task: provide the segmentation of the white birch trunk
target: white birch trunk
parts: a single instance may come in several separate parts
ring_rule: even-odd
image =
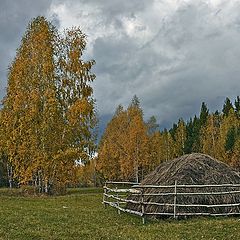
[[[13,172],[11,164],[10,167],[8,163],[7,165],[7,169],[8,177],[9,184],[9,188],[10,188],[14,187],[12,185],[12,176]]]

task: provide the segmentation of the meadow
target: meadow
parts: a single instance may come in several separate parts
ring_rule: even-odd
[[[67,195],[50,197],[44,196],[37,197],[29,196],[21,196],[17,190],[11,191],[4,189],[0,189],[0,240],[10,239],[8,240],[49,239],[61,240],[82,239],[129,239],[169,239],[173,240],[178,239],[240,239],[240,233],[239,229],[240,219],[236,217],[228,218],[195,218],[184,220],[168,220],[152,221],[148,220],[146,225],[142,225],[141,218],[127,214],[118,215],[116,209],[108,207],[105,209],[102,204],[102,189],[90,188],[86,189],[73,189],[69,190]]]

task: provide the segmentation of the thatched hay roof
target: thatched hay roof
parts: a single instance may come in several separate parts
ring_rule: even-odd
[[[240,183],[240,178],[239,174],[223,162],[218,161],[207,155],[198,153],[194,153],[192,154],[188,154],[164,163],[160,165],[153,171],[145,177],[141,184],[145,185],[149,184],[154,185],[173,185],[176,179],[178,184],[217,184]]]
[[[185,155],[175,159],[163,163],[157,167],[154,171],[147,175],[140,185],[174,185],[176,180],[178,185],[199,185],[222,184],[240,184],[240,174],[227,165],[205,154],[193,153],[194,154]],[[220,204],[240,202],[240,194],[235,194],[233,195],[210,195],[178,196],[177,203],[184,204]],[[216,207],[212,208],[200,207],[195,207],[190,209],[186,207],[179,207],[177,211],[184,212],[194,212],[217,213],[228,212],[228,210],[236,212],[240,211],[238,206],[231,210],[227,207]],[[162,203],[173,203],[173,196],[145,196],[144,201]],[[219,191],[229,191],[230,189],[208,187],[203,189],[196,188],[186,189],[182,189],[178,188],[178,192],[199,192],[206,191],[204,192]],[[156,206],[150,205],[145,208],[146,212],[173,212],[173,206]],[[173,189],[147,189],[145,193],[157,193],[173,191]],[[128,204],[128,208],[141,211],[139,206],[132,204]],[[130,196],[130,199],[139,200],[137,196]],[[240,188],[231,188],[231,190],[240,190]]]

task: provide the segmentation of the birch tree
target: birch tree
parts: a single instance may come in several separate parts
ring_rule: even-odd
[[[85,62],[81,59],[86,44],[85,35],[78,29],[65,30],[64,34],[59,34],[55,28],[43,17],[36,17],[29,25],[14,60],[9,69],[7,94],[3,103],[3,117],[4,135],[6,139],[6,150],[10,165],[13,169],[13,176],[21,184],[28,184],[35,185],[40,192],[48,192],[51,185],[56,190],[65,188],[66,184],[74,178],[77,160],[88,160],[89,152],[93,147],[92,130],[96,123],[91,84],[95,77],[90,71],[94,61]]]

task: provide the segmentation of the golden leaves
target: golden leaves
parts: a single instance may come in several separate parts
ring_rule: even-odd
[[[11,158],[11,163],[15,170],[15,177],[24,182],[31,181],[40,181],[42,185],[48,182],[66,182],[69,177],[72,179],[75,171],[75,161],[82,158],[86,161],[89,157],[87,153],[88,146],[92,146],[93,141],[91,133],[94,124],[94,102],[92,98],[92,89],[89,83],[93,78],[90,70],[93,62],[85,62],[81,60],[82,54],[86,45],[85,35],[77,28],[65,31],[64,35],[58,34],[55,28],[43,17],[38,17],[29,24],[27,31],[17,52],[16,57],[9,70],[9,78],[7,95],[4,101],[3,117],[2,122],[4,126],[7,153]]]
[[[104,176],[109,179],[116,179],[133,180],[133,179],[137,180],[142,175],[141,172],[144,168],[147,161],[148,151],[148,142],[147,129],[142,117],[142,113],[141,109],[137,106],[130,106],[126,111],[121,107],[118,108],[115,115],[108,125],[99,147],[99,154],[97,162],[97,167]]]

